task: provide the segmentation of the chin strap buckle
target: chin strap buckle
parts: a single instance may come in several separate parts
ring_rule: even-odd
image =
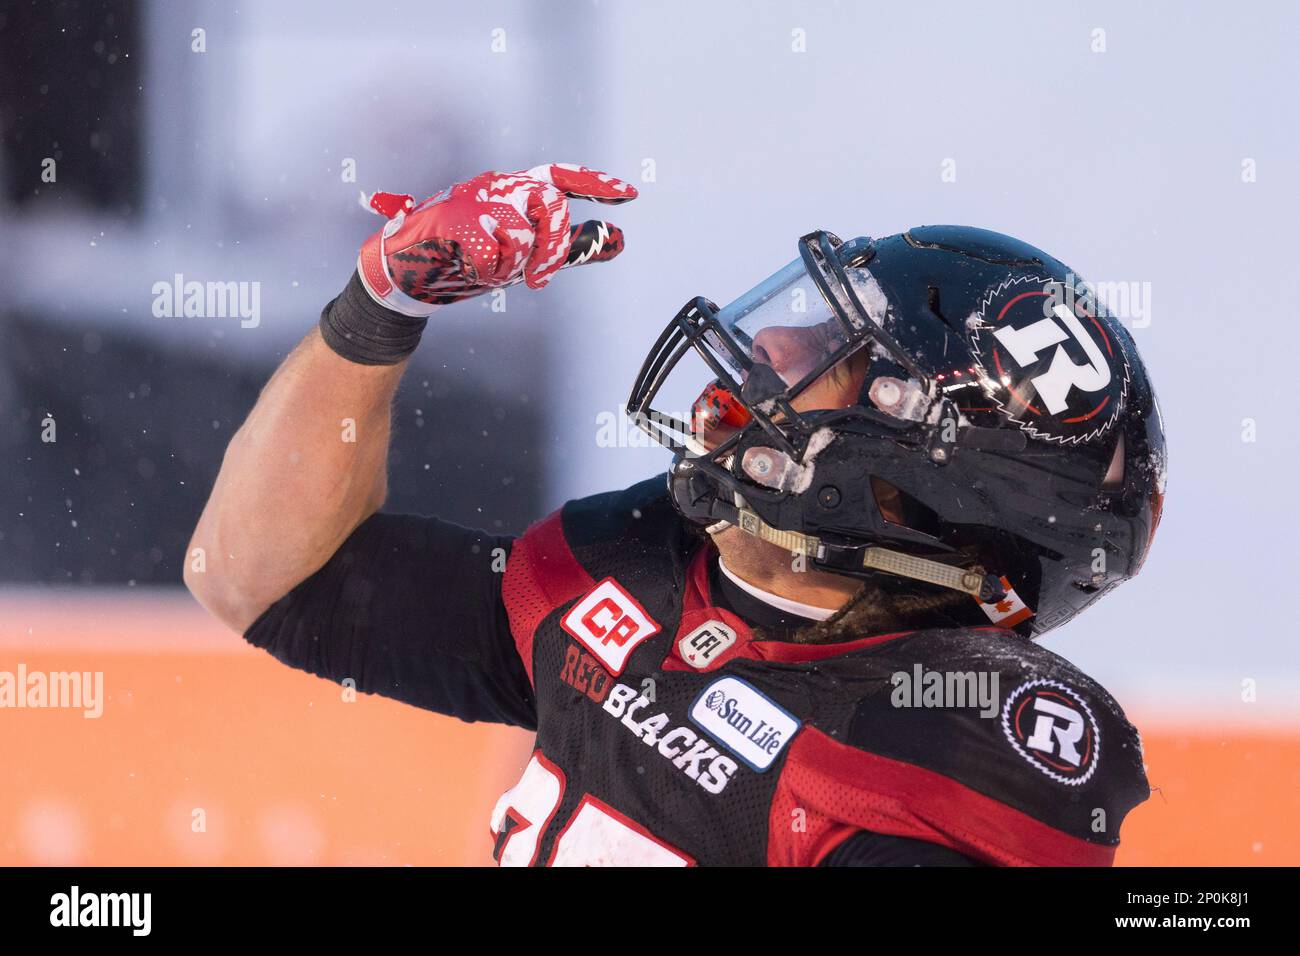
[[[865,548],[862,555],[862,567],[924,582],[965,593],[985,604],[1001,601],[1007,594],[998,576],[979,571],[964,569],[932,560],[877,546]],[[816,559],[825,557],[826,545],[816,536],[773,528],[748,507],[738,504],[736,526],[746,533],[780,547],[794,554],[802,554]],[[716,528],[729,522],[721,522],[709,529],[712,533]]]
[[[965,569],[881,547],[869,547],[863,553],[863,567],[925,582],[965,593],[985,603],[1001,599],[1006,594],[995,576],[978,571]]]
[[[743,531],[753,536],[778,546],[792,553],[817,558],[823,555],[823,545],[817,537],[796,532],[777,529],[767,524],[753,511],[745,507],[737,507],[737,526]]]

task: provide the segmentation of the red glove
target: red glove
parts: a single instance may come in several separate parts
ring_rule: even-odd
[[[385,307],[413,317],[425,317],[441,306],[524,280],[530,288],[542,288],[561,267],[614,258],[623,248],[623,232],[611,224],[596,219],[571,227],[568,198],[581,198],[614,205],[637,197],[636,188],[604,173],[568,164],[550,164],[515,173],[486,172],[415,205],[410,195],[377,192],[368,205],[391,221],[362,245],[357,269],[370,296]]]

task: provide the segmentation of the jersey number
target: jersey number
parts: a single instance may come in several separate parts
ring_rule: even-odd
[[[655,837],[644,828],[590,794],[585,794],[556,839],[547,864],[553,866],[687,866],[695,864],[692,858]],[[494,856],[502,866],[529,866],[537,862],[542,834],[547,830],[562,800],[566,785],[564,773],[537,750],[530,760],[519,782],[501,797],[492,813],[490,830],[494,841]]]

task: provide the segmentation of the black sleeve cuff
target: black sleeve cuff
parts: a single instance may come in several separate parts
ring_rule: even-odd
[[[321,336],[331,349],[347,360],[364,365],[393,365],[405,359],[418,345],[428,318],[409,317],[381,306],[370,297],[355,270],[345,290],[323,309],[320,321]]]

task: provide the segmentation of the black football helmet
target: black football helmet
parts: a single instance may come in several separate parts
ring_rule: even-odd
[[[969,592],[999,624],[1036,637],[1061,624],[1141,569],[1160,518],[1167,470],[1163,426],[1154,391],[1130,335],[1068,267],[1038,249],[1005,235],[971,227],[927,226],[878,240],[812,233],[800,239],[798,258],[722,310],[702,296],[686,304],[655,342],[634,384],[627,411],[641,428],[676,454],[668,476],[671,496],[684,517],[715,529],[730,524],[806,556],[817,568],[860,578],[889,573]],[[688,415],[668,415],[652,407],[670,373],[693,350],[717,377]],[[864,377],[855,405],[810,411],[798,397],[842,363]]]

